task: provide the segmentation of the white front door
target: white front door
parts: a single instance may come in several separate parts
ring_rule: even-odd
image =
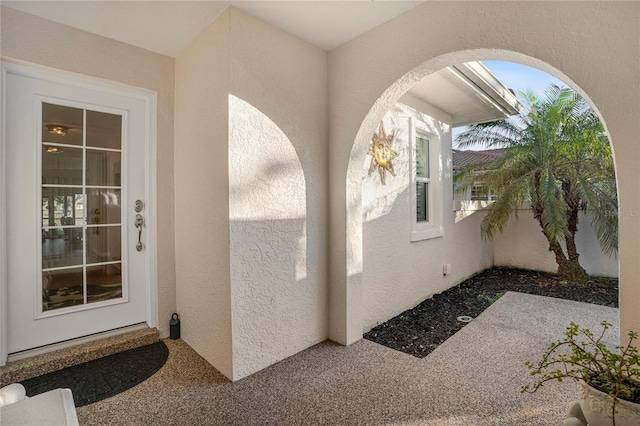
[[[46,74],[25,71],[20,67],[3,63],[5,71],[5,127],[7,266],[7,350],[9,354],[147,321],[151,316],[148,310],[148,258],[146,254],[148,237],[147,178],[148,121],[147,106],[143,97],[123,94],[122,90],[111,90],[105,85],[74,84],[72,80],[46,78]]]

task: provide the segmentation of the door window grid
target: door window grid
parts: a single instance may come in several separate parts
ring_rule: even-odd
[[[82,149],[81,184],[44,183],[44,176],[42,186],[42,213],[41,226],[43,238],[42,269],[43,300],[42,311],[77,305],[82,305],[106,299],[100,294],[96,295],[89,284],[89,274],[98,273],[98,278],[112,287],[119,287],[116,297],[122,297],[121,254],[122,231],[110,235],[120,239],[117,243],[118,248],[115,259],[88,259],[88,244],[91,234],[98,235],[111,229],[122,228],[119,211],[118,222],[101,223],[100,209],[94,211],[93,223],[88,223],[89,216],[92,212],[87,211],[88,190],[118,191],[116,207],[120,209],[119,194],[122,190],[120,168],[114,174],[113,184],[87,185],[87,176],[89,172],[87,162],[88,153],[106,153],[104,162],[108,162],[108,153],[112,153],[119,166],[122,153],[122,115],[95,113],[116,117],[120,126],[117,130],[118,144],[120,148],[87,146],[87,117],[89,110],[82,108],[82,130],[81,145],[47,142],[44,123],[45,109],[53,104],[43,103],[43,133],[42,144],[43,150],[54,155],[63,153],[65,149]],[[62,266],[51,266],[46,259],[44,247],[49,237],[77,246],[70,248],[72,252],[82,252],[81,257],[73,254],[68,262],[73,264]],[[58,306],[50,307],[49,293],[48,288],[55,275],[64,276],[65,283],[74,284],[81,282],[81,297],[68,294],[66,303]],[[111,270],[110,275],[106,272],[101,277],[98,269]],[[73,170],[73,163],[57,167],[68,167]],[[43,154],[42,166],[44,170],[46,158]],[[101,170],[104,177],[108,170]],[[100,245],[102,241],[98,239],[95,244]],[[54,195],[56,191],[64,194]],[[106,298],[113,298],[113,294]]]

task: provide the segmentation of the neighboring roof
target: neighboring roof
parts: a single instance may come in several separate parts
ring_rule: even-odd
[[[495,121],[504,119],[521,112],[525,108],[518,100],[513,91],[504,86],[480,61],[476,61],[451,66],[429,75],[416,84],[408,93],[432,105],[451,116],[450,124],[454,127],[478,123]]]
[[[486,163],[488,165],[500,158],[504,155],[507,149],[505,148],[498,149],[484,150],[479,151],[465,150],[460,150],[452,149],[452,156],[453,170],[455,171],[467,166],[472,165],[482,164]]]

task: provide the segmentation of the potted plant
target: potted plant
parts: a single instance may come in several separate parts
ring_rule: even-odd
[[[542,387],[544,383],[554,380],[561,382],[567,377],[580,382],[580,406],[589,426],[640,426],[640,356],[637,348],[632,342],[639,337],[635,332],[628,332],[629,340],[626,346],[616,346],[614,351],[610,350],[602,340],[606,332],[612,325],[606,321],[601,322],[603,331],[597,336],[588,329],[580,327],[572,321],[563,339],[551,344],[538,362],[525,362],[532,376],[536,377],[536,382],[531,386],[522,387],[521,392],[533,393]]]

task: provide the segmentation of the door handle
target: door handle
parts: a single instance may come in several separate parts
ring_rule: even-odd
[[[138,231],[138,240],[136,244],[136,249],[138,252],[142,252],[143,246],[141,239],[142,231],[144,223],[144,220],[141,214],[139,214],[143,209],[144,205],[142,201],[139,199],[134,202],[134,210],[136,213],[134,225]]]
[[[142,230],[144,222],[142,215],[138,214],[137,213],[135,220],[135,226],[138,230],[138,240],[136,244],[136,249],[138,252],[142,251],[143,247],[141,240]]]

